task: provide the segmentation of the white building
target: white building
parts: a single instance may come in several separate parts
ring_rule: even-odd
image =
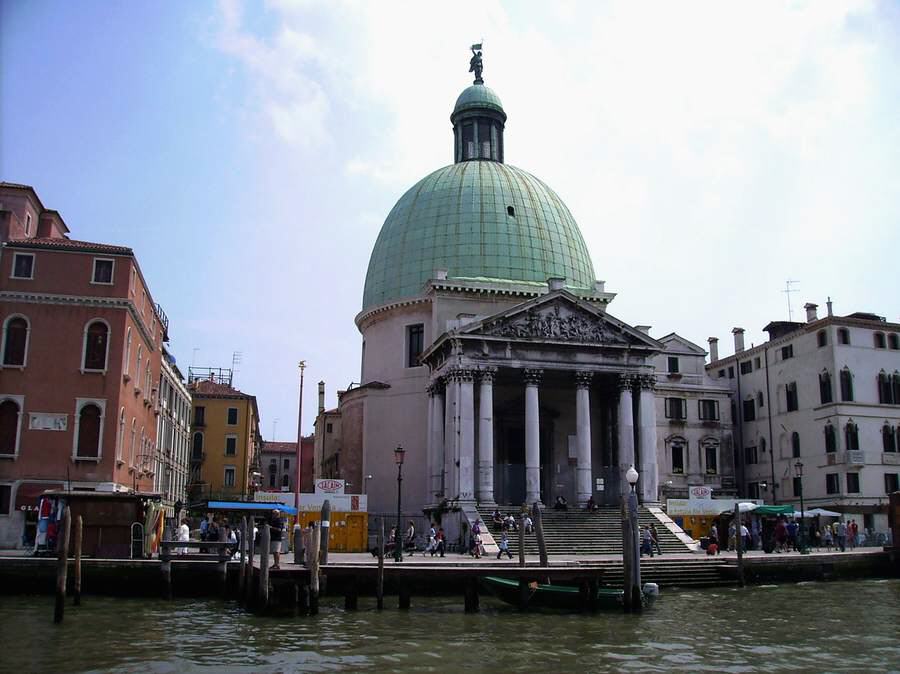
[[[741,495],[799,506],[801,483],[805,508],[822,507],[856,519],[860,526],[882,532],[887,528],[887,494],[898,490],[900,417],[900,325],[866,312],[842,317],[832,315],[830,300],[827,317],[819,319],[816,304],[806,304],[807,323],[774,322],[765,327],[770,339],[760,346],[744,349],[744,329],[734,328],[735,355],[719,359],[716,339],[710,338],[711,361],[706,371],[731,388],[737,411],[738,452],[741,458],[736,468]],[[802,463],[802,479],[797,475],[796,462]]]
[[[154,491],[162,494],[168,517],[176,516],[174,505],[178,502],[187,503],[186,486],[188,482],[190,467],[189,457],[191,397],[173,357],[163,348],[157,410],[157,448],[155,458],[154,481]]]

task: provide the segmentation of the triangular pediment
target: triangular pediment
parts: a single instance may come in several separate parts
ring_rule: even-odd
[[[668,352],[687,353],[691,353],[697,355],[706,355],[706,351],[700,346],[673,332],[658,339],[664,346],[664,350]]]
[[[660,343],[647,335],[566,291],[559,290],[523,303],[469,325],[459,331],[459,336],[479,336],[485,338],[498,338],[510,341],[543,342],[561,342],[599,346],[642,347],[658,350],[663,347]]]

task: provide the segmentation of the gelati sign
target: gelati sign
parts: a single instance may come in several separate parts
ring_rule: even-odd
[[[689,499],[712,499],[712,488],[707,486],[699,485],[697,486],[689,486]]]
[[[345,481],[336,479],[320,479],[315,481],[315,493],[320,494],[344,494],[345,490]]]

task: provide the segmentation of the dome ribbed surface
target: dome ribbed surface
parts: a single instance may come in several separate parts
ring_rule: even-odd
[[[564,277],[569,288],[593,288],[595,277],[589,254],[577,225],[568,209],[555,192],[537,178],[515,167],[492,161],[465,161],[442,168],[424,178],[404,194],[390,212],[377,239],[370,259],[363,297],[363,309],[418,295],[437,269],[447,269],[449,278],[475,278],[544,283],[551,277]],[[514,215],[509,215],[508,207],[514,208]]]
[[[473,108],[490,108],[500,112],[504,112],[499,96],[490,88],[486,86],[473,84],[462,91],[458,98],[454,107],[454,113]]]

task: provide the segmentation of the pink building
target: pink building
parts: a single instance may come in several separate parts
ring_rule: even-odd
[[[45,489],[67,486],[77,490],[152,490],[162,344],[168,340],[166,317],[154,301],[131,248],[69,239],[67,227],[57,211],[45,209],[32,187],[0,182],[0,327],[0,547],[22,546],[33,534],[35,497]]]

